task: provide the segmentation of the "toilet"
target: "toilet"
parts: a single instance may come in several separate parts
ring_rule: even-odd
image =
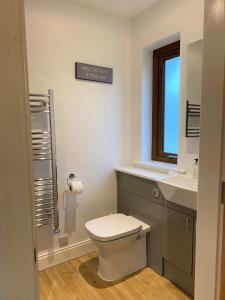
[[[112,214],[107,216],[102,217],[89,221],[85,225],[86,231],[99,250],[99,259],[98,274],[104,281],[115,281],[135,272],[143,268],[147,265],[146,238],[146,233],[151,230],[150,226],[139,220],[131,216],[127,216],[123,214]]]

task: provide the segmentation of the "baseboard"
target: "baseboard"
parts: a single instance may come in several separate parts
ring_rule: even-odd
[[[39,271],[41,271],[54,266],[65,262],[76,258],[89,253],[96,250],[96,248],[92,241],[89,239],[66,247],[55,250],[52,251],[46,254],[42,254],[38,256],[38,267]]]

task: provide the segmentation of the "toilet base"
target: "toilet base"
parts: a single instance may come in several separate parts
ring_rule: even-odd
[[[101,245],[99,248],[99,260],[98,275],[104,280],[110,282],[118,280],[126,276],[136,272],[143,268],[147,266],[146,249],[146,234],[138,235],[132,235],[125,238],[121,239],[120,243],[114,241],[105,243],[105,247]],[[115,247],[111,244],[115,242]]]

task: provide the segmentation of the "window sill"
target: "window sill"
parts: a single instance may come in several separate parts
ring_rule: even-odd
[[[174,172],[175,173],[182,174],[186,173],[185,170],[178,169],[176,164],[162,162],[154,161],[133,161],[133,166],[144,169],[148,170],[161,172],[164,173]]]

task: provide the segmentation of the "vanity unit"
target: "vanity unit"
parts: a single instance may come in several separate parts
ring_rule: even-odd
[[[196,210],[186,206],[182,206],[177,198],[182,197],[182,189],[178,188],[174,193],[172,185],[168,185],[169,189],[166,189],[168,183],[164,180],[165,174],[162,174],[160,178],[152,179],[141,178],[134,173],[135,175],[128,174],[120,170],[117,170],[118,196],[118,212],[134,216],[151,226],[151,232],[147,238],[147,246],[148,264],[153,270],[167,278],[189,294],[194,296],[194,277],[195,255],[195,238],[196,216]],[[167,199],[171,201],[166,200],[164,190],[168,193]],[[197,192],[192,195],[197,197]],[[186,201],[188,200],[184,190]]]

